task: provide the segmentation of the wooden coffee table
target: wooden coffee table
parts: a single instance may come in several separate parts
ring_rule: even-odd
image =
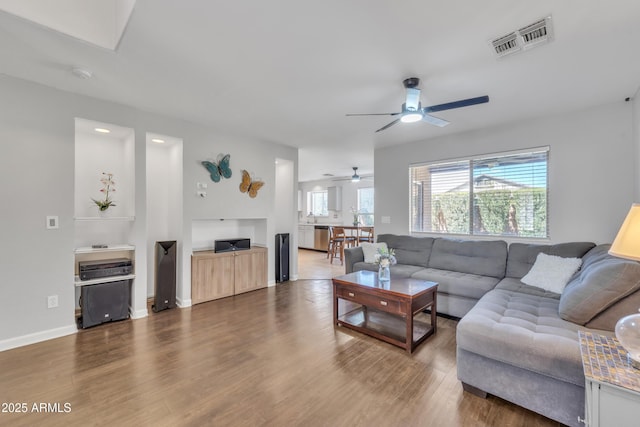
[[[360,332],[405,349],[410,353],[424,340],[436,332],[437,322],[436,315],[437,283],[414,279],[392,279],[386,282],[379,282],[377,273],[369,271],[359,271],[333,278],[334,310],[334,324]],[[414,320],[414,316],[427,308],[431,309],[430,323]],[[350,306],[343,315],[339,313],[339,302],[340,298],[355,304],[345,304]]]

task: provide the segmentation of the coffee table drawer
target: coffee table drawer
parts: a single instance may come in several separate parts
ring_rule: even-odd
[[[345,299],[366,306],[390,313],[398,314],[402,315],[406,314],[403,309],[402,301],[397,299],[372,295],[342,287],[337,287],[337,297]]]

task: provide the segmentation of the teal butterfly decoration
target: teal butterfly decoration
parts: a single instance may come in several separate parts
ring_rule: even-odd
[[[201,163],[207,170],[210,174],[211,180],[216,183],[220,181],[221,177],[228,179],[232,176],[232,172],[230,168],[230,156],[231,155],[227,154],[218,159],[217,163],[210,161],[202,161]]]

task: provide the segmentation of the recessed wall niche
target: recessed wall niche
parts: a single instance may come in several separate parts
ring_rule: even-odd
[[[75,118],[75,196],[74,215],[77,220],[106,219],[134,220],[135,215],[134,193],[135,183],[134,133],[133,129],[84,119]],[[106,194],[101,192],[103,173],[113,174],[114,190],[109,195],[115,205],[101,213],[93,199],[98,200],[104,200]]]
[[[147,215],[146,221],[147,239],[147,297],[155,296],[155,241],[177,241],[178,248],[182,248],[182,223],[183,193],[182,188],[183,178],[183,139],[152,133],[146,133],[146,193]],[[180,283],[182,274],[181,261],[182,257],[180,249],[177,253],[178,283]]]

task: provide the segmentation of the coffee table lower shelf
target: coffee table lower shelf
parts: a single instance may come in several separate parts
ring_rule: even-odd
[[[413,325],[413,336],[412,342],[406,339],[406,320],[404,317],[383,312],[370,307],[361,306],[339,316],[337,320],[338,325],[348,328],[411,351],[419,344],[434,333],[434,327],[428,323],[423,322],[414,318]]]

